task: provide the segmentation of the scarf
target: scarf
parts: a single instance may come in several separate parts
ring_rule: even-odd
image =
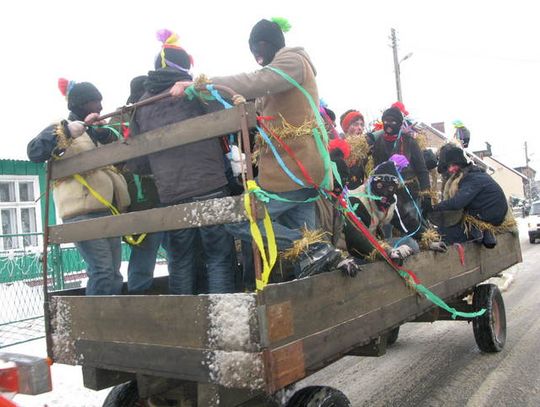
[[[188,73],[175,70],[168,68],[161,68],[156,70],[148,72],[148,77],[144,83],[144,87],[146,91],[152,94],[156,94],[160,93],[169,88],[179,81],[192,81],[192,76]]]
[[[395,142],[397,139],[398,135],[392,135],[385,133],[383,135],[384,140],[390,142]]]

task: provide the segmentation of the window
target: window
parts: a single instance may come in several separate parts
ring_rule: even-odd
[[[0,214],[2,225],[0,240],[0,251],[17,250],[23,250],[41,245],[41,236],[35,235],[28,235],[24,236],[21,234],[32,234],[41,231],[41,221],[40,202],[34,202],[39,195],[39,185],[37,176],[0,175]]]

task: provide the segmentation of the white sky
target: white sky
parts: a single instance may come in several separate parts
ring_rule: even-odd
[[[511,166],[525,165],[523,142],[528,141],[531,165],[540,171],[540,129],[538,125],[540,90],[540,32],[534,0],[494,1],[404,1],[291,1],[156,1],[152,2],[95,0],[88,2],[51,0],[3,3],[0,15],[0,49],[2,53],[2,144],[0,158],[26,159],[26,143],[49,123],[67,115],[66,102],[57,89],[57,79],[61,77],[94,83],[104,95],[104,114],[125,103],[131,78],[152,69],[154,59],[160,48],[154,33],[162,27],[178,32],[182,44],[195,58],[194,74],[223,75],[258,69],[246,44],[251,28],[259,19],[278,16],[287,18],[293,27],[286,35],[287,45],[305,47],[317,68],[320,95],[338,115],[349,108],[360,109],[368,119],[374,119],[397,98],[389,36],[391,26],[398,31],[400,57],[412,52],[413,56],[400,64],[403,99],[412,116],[428,123],[440,121],[450,122],[459,118],[471,131],[471,149],[483,149],[485,140],[492,144],[495,156]]]

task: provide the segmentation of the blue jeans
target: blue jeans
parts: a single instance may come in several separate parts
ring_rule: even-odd
[[[166,240],[168,255],[169,283],[169,294],[191,295],[200,292],[196,287],[198,273],[206,272],[207,276],[208,293],[230,293],[235,291],[234,244],[234,239],[226,230],[223,224],[203,227],[168,231]],[[183,200],[175,204],[225,197],[230,193],[226,187],[212,192],[205,195]]]
[[[167,233],[168,239],[169,294],[184,294],[189,295],[197,293],[195,288],[197,280],[197,274],[205,272],[199,268],[204,267],[199,256],[204,253],[207,275],[208,293],[230,293],[235,291],[235,281],[233,263],[233,238],[225,229],[223,225],[211,226],[170,231]],[[200,245],[203,253],[196,249]],[[200,238],[200,244],[197,243],[197,238]]]
[[[295,202],[285,202],[272,199],[266,205],[270,217],[272,221],[277,246],[279,250],[284,250],[292,247],[294,241],[302,238],[301,228],[306,228],[312,230],[316,228],[316,221],[315,202],[306,203],[302,202],[309,198],[315,197],[317,193],[314,189],[308,188],[292,191],[277,194],[281,197]],[[252,240],[250,229],[249,222],[243,222],[239,223],[226,225],[227,231],[239,239],[249,242]],[[263,236],[266,237],[266,233],[262,221],[259,221],[258,224]]]
[[[121,294],[123,281],[123,278],[120,272],[121,256],[121,237],[113,237],[111,238],[106,238],[75,242],[76,246],[87,265],[87,270],[88,280],[86,290],[86,295],[116,295]],[[68,223],[108,216],[109,212],[99,212],[76,216],[71,218],[63,219],[63,223]]]
[[[131,246],[131,252],[128,267],[128,293],[142,293],[151,288],[153,280],[153,275],[158,251],[162,242],[164,234],[163,232],[158,232],[154,233],[148,233],[140,245]]]

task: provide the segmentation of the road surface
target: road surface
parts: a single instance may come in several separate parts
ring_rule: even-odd
[[[540,406],[540,244],[532,245],[528,242],[528,237],[521,233],[521,243],[524,262],[512,283],[503,294],[507,317],[507,342],[502,352],[493,354],[481,353],[475,343],[472,326],[466,322],[447,322],[408,324],[401,327],[400,335],[396,344],[389,348],[386,355],[378,358],[356,357],[346,357],[311,376],[301,383],[327,385],[340,389],[347,395],[354,407],[365,406]]]

